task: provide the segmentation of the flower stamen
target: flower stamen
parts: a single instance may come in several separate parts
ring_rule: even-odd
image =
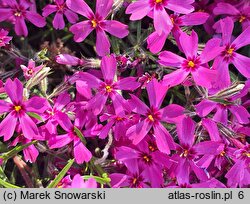
[[[117,118],[116,116],[116,121],[122,121],[123,119],[123,118],[118,116]]]
[[[187,151],[189,150],[184,150],[180,155],[180,157],[187,157],[189,152]]]
[[[132,183],[134,186],[137,182],[137,178],[133,178]]]
[[[22,13],[18,11],[13,14],[17,17],[20,17]]]
[[[227,50],[227,54],[231,56],[234,51],[234,48],[230,48]]]
[[[148,119],[152,122],[154,122],[154,119],[152,115],[150,115],[152,114],[148,115]]]
[[[195,64],[191,59],[188,63],[188,67],[190,68],[194,68],[195,66]]]
[[[151,152],[154,152],[156,150],[155,147],[154,147],[151,145],[148,147]]]
[[[92,20],[91,23],[92,23],[92,27],[95,28],[96,28],[98,23],[97,22],[96,20]]]
[[[226,153],[224,150],[222,152],[221,150],[220,156],[224,157]]]
[[[106,92],[110,93],[112,91],[112,87],[108,85],[105,86]]]
[[[159,4],[162,3],[163,0],[155,0],[155,3]]]
[[[148,163],[150,160],[150,158],[146,155],[142,157],[144,158],[143,159]]]
[[[244,16],[240,16],[239,22],[241,23],[246,20],[246,17]]]
[[[19,106],[14,106],[14,110],[17,112],[19,112],[22,108],[22,107],[18,105]]]

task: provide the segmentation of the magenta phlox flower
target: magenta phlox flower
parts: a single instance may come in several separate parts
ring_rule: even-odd
[[[11,18],[15,19],[14,20],[13,25],[14,23],[16,35],[20,35],[27,36],[28,34],[27,26],[26,25],[25,20],[29,21],[33,24],[38,27],[43,27],[47,24],[44,18],[36,12],[28,10],[31,5],[30,3],[25,0],[11,0],[9,1],[4,1],[7,5],[7,7],[0,8],[0,12],[1,14],[0,18],[0,22],[5,21]]]
[[[170,149],[175,149],[174,141],[172,137],[167,130],[162,124],[161,122],[178,123],[183,115],[184,108],[180,106],[175,104],[171,104],[161,109],[161,105],[167,92],[167,88],[160,83],[155,79],[149,82],[146,89],[148,94],[150,103],[150,108],[139,99],[132,94],[129,103],[133,112],[143,116],[143,119],[139,123],[134,125],[128,129],[126,134],[132,141],[135,146],[142,141],[149,131],[150,131],[152,127],[154,131],[154,135],[156,139],[157,146],[159,150],[165,153],[170,153]]]
[[[82,164],[83,162],[87,162],[91,160],[92,155],[90,151],[88,150],[79,137],[76,133],[75,129],[74,128],[75,126],[81,130],[82,125],[81,120],[77,119],[75,119],[75,124],[73,125],[70,119],[67,115],[66,113],[58,112],[57,115],[57,120],[60,125],[66,132],[66,134],[60,135],[55,136],[49,139],[49,146],[51,149],[64,147],[65,146],[72,142],[73,142],[73,154],[78,164]]]
[[[117,148],[117,150],[115,154],[115,158],[120,161],[123,162],[131,173],[135,173],[139,172],[140,169],[143,169],[141,175],[143,175],[144,179],[149,181],[150,182],[152,187],[160,187],[163,183],[163,178],[161,174],[163,168],[170,166],[171,161],[170,163],[168,156],[159,151],[155,143],[149,140],[150,141],[144,141],[135,147],[122,146]]]
[[[79,65],[80,66],[84,64],[85,62],[84,60],[74,56],[67,54],[59,54],[61,55],[57,55],[55,58],[56,62],[60,64],[66,65],[77,66]]]
[[[160,35],[164,33],[167,34],[170,32],[173,26],[172,22],[165,8],[181,14],[186,14],[191,13],[194,9],[194,8],[191,4],[195,1],[193,0],[139,0],[132,3],[128,6],[126,10],[126,14],[131,14],[130,19],[131,20],[139,20],[148,15],[152,16],[154,20],[154,27],[158,35],[159,34]]]
[[[109,176],[111,180],[111,184],[112,188],[120,188],[124,187],[135,188],[147,188],[151,187],[147,184],[147,180],[144,177],[141,172],[143,170],[139,170],[139,172],[132,173],[129,171],[128,170],[125,174],[121,173],[113,173],[109,175]]]
[[[172,171],[175,172],[176,178],[179,185],[184,184],[190,184],[189,177],[192,171],[200,181],[204,181],[209,180],[210,176],[205,168],[198,166],[196,160],[199,156],[209,154],[217,155],[218,153],[222,151],[223,146],[220,142],[212,141],[205,141],[195,144],[195,124],[193,120],[189,117],[185,117],[181,123],[177,124],[177,128],[178,136],[180,143],[176,145],[176,153],[170,159],[174,161],[172,167]]]
[[[72,24],[77,22],[78,18],[77,14],[70,10],[67,6],[65,0],[54,0],[54,3],[56,4],[49,4],[44,7],[42,15],[45,17],[46,17],[55,12],[56,12],[55,16],[52,23],[54,28],[57,29],[63,29],[65,26],[65,22],[63,18],[63,15],[65,15],[69,22],[72,23]]]
[[[250,163],[250,146],[249,144],[247,145],[242,147],[242,148],[235,151],[234,154],[236,157],[235,163],[225,176],[228,180],[227,181],[227,185],[232,188],[241,187],[248,187],[250,184],[250,171],[249,167]]]
[[[216,94],[208,96],[208,98],[207,99],[203,99],[199,104],[195,105],[196,112],[200,117],[204,117],[211,113],[213,111],[215,111],[213,118],[214,121],[222,123],[222,124],[227,125],[228,121],[228,112],[230,111],[232,115],[233,115],[238,123],[243,124],[248,124],[249,122],[250,115],[247,109],[243,106],[240,104],[239,99],[243,96],[247,94],[249,87],[250,83],[246,83],[244,87],[241,92],[240,92],[236,95],[224,99],[223,98],[221,102],[217,100],[216,99]]]
[[[171,73],[164,76],[163,80],[163,84],[170,87],[177,85],[181,83],[186,79],[189,74],[191,74],[196,84],[202,86],[209,88],[211,87],[214,80],[216,76],[216,71],[208,68],[207,69],[205,64],[213,59],[220,54],[223,48],[220,46],[221,40],[217,38],[210,39],[206,44],[204,49],[200,55],[197,54],[198,48],[198,37],[196,32],[192,31],[190,36],[183,32],[180,35],[180,42],[181,46],[186,58],[184,58],[173,53],[168,51],[164,51],[160,53],[159,58],[159,64],[166,66],[176,67],[179,68]]]
[[[105,31],[119,38],[123,38],[128,35],[129,31],[128,30],[128,26],[115,20],[106,20],[106,19],[111,11],[113,4],[113,0],[97,0],[96,5],[96,11],[95,15],[88,5],[82,0],[67,0],[67,6],[73,11],[89,19],[76,24],[70,27],[70,31],[74,34],[74,40],[77,42],[81,42],[94,30],[96,30],[96,51],[99,56],[104,56],[110,53],[110,43],[106,34],[105,35]]]
[[[31,60],[29,60],[28,65],[29,66],[21,65],[20,66],[23,71],[25,79],[28,80],[31,78],[43,68],[43,65],[35,66],[35,61]]]
[[[114,106],[117,110],[119,109],[128,108],[127,102],[117,91],[122,90],[133,91],[141,85],[136,81],[136,77],[128,77],[115,81],[114,80],[115,75],[116,71],[116,58],[112,55],[110,56],[106,56],[102,58],[101,65],[101,69],[104,80],[104,82],[95,76],[86,72],[79,72],[75,75],[77,79],[86,83],[88,87],[96,90],[96,94],[93,98],[89,100],[87,107],[92,110],[95,115],[99,114],[102,110],[105,105],[108,98],[112,100]]]
[[[78,125],[76,126],[79,127],[85,127],[83,131],[84,136],[87,137],[96,137],[100,132],[103,127],[102,125],[98,123],[98,117],[91,112],[87,106],[89,104],[85,101],[81,101],[79,102],[71,102],[67,107],[69,110],[70,111],[75,113],[76,117],[75,119]]]
[[[57,115],[59,112],[63,112],[63,111],[67,105],[70,101],[70,96],[68,93],[64,92],[65,93],[60,94],[56,99],[53,106],[49,105],[47,109],[43,115],[43,119],[48,122],[45,125],[45,126],[50,133],[50,134],[54,134],[58,131],[56,129],[58,124]]]
[[[8,43],[9,45],[9,43],[12,39],[12,37],[8,36],[8,32],[9,33],[7,30],[1,29],[0,30],[0,48],[6,46]]]
[[[25,161],[33,163],[37,161],[36,160],[39,154],[39,152],[35,146],[35,144],[34,146],[33,144],[29,146],[24,149],[23,152]],[[23,145],[30,143],[32,140],[26,138],[21,134],[19,135],[15,138],[13,142],[11,142],[10,146],[16,146],[19,142],[22,146]],[[38,138],[33,138],[36,139]]]
[[[223,2],[221,2],[217,4],[213,11],[215,15],[225,15],[230,17],[234,20],[232,21],[237,21],[241,24],[244,31],[249,25],[250,27],[250,9],[249,5],[244,5],[239,8],[235,7],[237,6],[232,5],[229,3]]]
[[[201,157],[197,163],[200,167],[208,169],[210,166],[210,168],[215,167],[220,171],[228,165],[228,159],[232,157],[233,153],[236,149],[232,147],[230,147],[230,142],[228,141],[224,138],[220,136],[218,128],[216,122],[215,122],[212,120],[207,118],[203,118],[205,119],[202,119],[202,124],[203,126],[207,131],[209,135],[211,141],[220,142],[221,144],[220,149],[221,147],[220,151],[217,151],[217,154],[206,154]]]
[[[218,28],[217,32],[222,32],[222,43],[224,47],[224,49],[220,54],[215,60],[213,67],[218,71],[218,75],[216,80],[214,81],[217,82],[213,84],[213,87],[220,89],[229,86],[230,82],[231,82],[229,72],[229,64],[233,64],[240,73],[247,78],[249,78],[250,76],[250,72],[248,66],[250,62],[250,58],[242,55],[236,52],[236,51],[245,46],[249,44],[250,44],[250,39],[249,35],[250,31],[250,26],[243,31],[238,37],[233,40],[232,34],[234,26],[233,20],[229,17],[226,17],[218,22],[217,24]]]
[[[215,2],[211,2],[208,0],[203,0],[199,1],[195,1],[192,5],[195,7],[195,11],[200,12],[205,12],[209,14],[209,18],[207,20],[203,25],[204,28],[207,33],[211,35],[215,33],[214,32],[213,26],[215,22],[215,15],[213,14],[213,10],[215,7],[217,3]]]
[[[113,130],[114,137],[117,141],[118,140],[121,138],[126,136],[126,132],[128,128],[132,123],[130,119],[130,115],[126,114],[126,112],[122,110],[121,112],[115,110],[114,111],[107,113],[105,113],[99,117],[101,122],[107,121],[107,124],[103,126],[103,127],[98,135],[99,137],[103,139],[106,138],[111,129]]]
[[[179,38],[181,32],[181,28],[180,27],[184,26],[188,26],[199,25],[204,24],[207,20],[209,16],[210,15],[204,12],[195,12],[188,14],[184,15],[172,14],[171,13],[170,18],[173,24],[173,28],[167,33],[168,32],[163,32],[159,35],[157,31],[154,32],[148,36],[147,40],[148,48],[152,53],[156,53],[162,50],[170,31],[172,31],[172,33],[178,45],[180,45]]]
[[[39,135],[39,131],[34,121],[30,117],[27,113],[30,112],[41,114],[47,109],[48,103],[46,99],[35,96],[27,100],[24,100],[23,91],[23,85],[17,78],[13,81],[10,79],[8,79],[5,84],[5,90],[10,99],[11,102],[7,102],[0,99],[0,114],[9,113],[0,124],[0,136],[4,136],[4,141],[9,140],[12,136],[14,132],[17,125],[19,124],[21,128],[23,134],[25,138],[30,139],[30,140]]]

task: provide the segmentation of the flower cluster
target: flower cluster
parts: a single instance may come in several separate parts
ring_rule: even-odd
[[[0,0],[0,27],[0,53],[0,144],[0,163],[7,172],[15,165],[21,173],[22,178],[12,173],[14,185],[30,187],[87,188],[105,187],[120,188],[124,187],[137,188],[221,188],[250,187],[250,99],[250,61],[249,54],[250,34],[250,2],[246,0],[235,1],[219,0],[212,1],[204,0],[138,0],[134,1],[114,0],[98,0],[94,2],[86,0],[59,0],[49,1],[17,0]],[[45,43],[39,52],[35,52],[40,37],[42,41],[54,41],[55,37],[60,38],[55,44]],[[0,185],[9,185],[7,175],[3,174],[6,178]],[[33,164],[31,169],[27,163]],[[38,28],[32,27],[29,22]]]

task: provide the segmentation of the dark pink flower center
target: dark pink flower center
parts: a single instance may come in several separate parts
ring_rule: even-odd
[[[57,111],[55,109],[52,109],[48,110],[45,112],[46,114],[49,118],[53,118]]]
[[[142,158],[143,163],[148,164],[146,165],[151,165],[153,162],[152,156],[146,153],[142,153],[140,156],[141,160]]]
[[[189,153],[189,150],[185,149],[184,149],[180,155],[180,157],[187,157]]]
[[[234,55],[235,49],[235,45],[227,45],[225,49],[222,53],[222,55],[224,58],[224,60],[228,61],[233,59],[233,58],[235,54]]]
[[[194,71],[199,67],[201,62],[199,57],[195,57],[191,58],[188,58],[188,59],[184,61],[182,66],[188,71]]]
[[[106,85],[105,88],[106,92],[108,93],[112,92],[112,86],[108,85]]]
[[[16,112],[20,112],[22,110],[22,106],[18,105],[16,105],[13,107]]]
[[[219,155],[222,157],[224,157],[226,154],[227,153],[223,150],[222,150]]]
[[[130,186],[136,188],[142,188],[141,182],[143,181],[142,177],[137,175],[135,175],[129,179]]]
[[[182,22],[178,15],[174,14],[171,14],[170,17],[172,24],[176,26],[180,25]]]
[[[177,153],[178,153],[180,157],[184,158],[191,159],[195,158],[195,154],[196,154],[193,148],[188,147],[188,145],[184,145],[181,147],[177,147]]]
[[[73,127],[71,131],[71,132],[68,133],[69,137],[72,139],[76,137],[77,137],[75,131]]]
[[[21,17],[22,16],[22,12],[21,11],[17,11],[13,14],[17,17]]]
[[[148,144],[148,148],[150,152],[154,152],[154,151],[158,150],[156,143],[152,141],[149,141]]]
[[[25,107],[23,105],[19,104],[14,104],[11,108],[13,112],[16,117],[19,116],[23,115],[25,111]]]
[[[104,94],[109,94],[115,90],[115,88],[114,84],[110,83],[102,83],[99,88],[99,91],[103,93]]]
[[[147,116],[147,118],[150,122],[154,122],[154,123],[159,121],[160,119],[160,112],[158,111],[159,110],[153,107],[151,107],[151,108],[148,112],[146,116]]]
[[[57,7],[58,11],[63,12],[64,12],[65,8],[65,3],[63,4],[59,5],[61,4],[57,4]]]
[[[13,11],[13,15],[16,17],[24,17],[26,12],[26,11],[23,7],[19,6],[19,7],[12,10]]]
[[[27,73],[30,77],[33,73],[33,70],[31,69],[30,68],[27,72]]]
[[[114,119],[118,122],[120,122],[125,120],[125,118],[123,117],[118,116]]]
[[[95,28],[98,26],[98,21],[96,19],[92,19],[94,20],[91,20],[92,27]]]
[[[158,9],[162,9],[164,5],[165,7],[167,3],[167,0],[149,0],[149,3],[151,7],[156,7]]]
[[[94,15],[92,15],[89,19],[90,24],[92,28],[96,29],[100,28],[105,27],[105,23],[102,21],[104,20],[103,17],[98,14]]]

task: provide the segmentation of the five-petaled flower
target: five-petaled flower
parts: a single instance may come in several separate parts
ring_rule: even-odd
[[[110,43],[106,34],[105,35],[105,31],[119,38],[123,38],[128,35],[128,26],[115,20],[106,20],[112,8],[113,4],[113,0],[97,0],[96,5],[96,11],[95,15],[88,5],[82,0],[68,0],[67,5],[71,10],[89,19],[76,24],[70,27],[70,31],[74,34],[74,39],[76,42],[80,42],[84,40],[93,30],[96,30],[96,49],[98,56],[102,56],[106,55],[110,53]]]

